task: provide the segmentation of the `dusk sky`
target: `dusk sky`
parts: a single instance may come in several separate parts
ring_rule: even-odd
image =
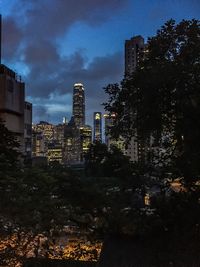
[[[100,103],[105,102],[106,97],[102,88],[108,84],[118,82],[123,78],[124,66],[124,41],[135,35],[142,35],[146,40],[148,36],[155,35],[157,30],[168,20],[172,18],[178,22],[183,19],[200,18],[200,0],[194,0],[71,0],[0,0],[0,12],[3,17],[3,34],[2,63],[15,70],[26,83],[26,98],[33,103],[33,121],[46,120],[53,123],[60,123],[63,117],[71,118],[73,84],[80,81],[84,84],[86,95],[86,109],[87,121],[91,124],[92,115],[94,111],[104,111]]]

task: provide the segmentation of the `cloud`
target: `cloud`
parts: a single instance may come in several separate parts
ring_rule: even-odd
[[[8,60],[15,59],[18,55],[19,50],[20,46],[20,43],[23,37],[23,33],[20,28],[17,24],[14,19],[9,17],[3,21],[2,40],[3,44],[2,49],[2,53],[5,59]]]
[[[31,70],[27,78],[26,85],[28,89],[29,100],[34,103],[38,103],[46,108],[46,113],[57,114],[61,118],[66,115],[68,116],[68,120],[71,115],[72,96],[73,90],[73,84],[76,82],[81,82],[84,84],[86,97],[86,105],[87,113],[92,113],[95,109],[102,110],[104,109],[101,105],[105,100],[105,95],[102,88],[109,83],[114,83],[120,80],[123,74],[123,57],[122,53],[116,53],[102,57],[95,58],[86,68],[84,62],[84,57],[77,52],[68,58],[62,59],[57,59],[59,67],[54,69],[50,72],[45,68],[35,68]],[[50,77],[47,79],[43,79],[43,77]],[[35,107],[37,110],[37,105]]]
[[[28,0],[16,0],[12,8],[12,12],[10,16],[4,18],[3,46],[4,48],[3,52],[4,62],[16,62],[15,66],[24,66],[25,72],[23,79],[26,85],[26,94],[34,105],[34,116],[36,119],[40,117],[44,119],[50,113],[55,116],[62,115],[65,111],[65,106],[62,102],[66,95],[72,96],[73,84],[80,81],[85,84],[87,101],[88,105],[99,104],[103,101],[104,97],[102,87],[111,82],[121,79],[122,75],[122,53],[117,53],[95,58],[88,63],[87,56],[83,47],[66,57],[61,56],[58,49],[59,47],[58,42],[62,42],[62,38],[64,38],[75,23],[79,22],[84,23],[94,28],[108,20],[123,7],[128,3],[128,0],[123,1],[119,0],[84,0],[84,5],[82,0],[69,0],[65,1],[61,0]],[[56,103],[51,103],[52,95],[58,98]],[[71,103],[68,96],[66,100],[66,107]],[[66,42],[66,50],[70,52],[70,48]],[[69,107],[65,112],[69,114]],[[82,38],[85,38],[83,33]]]

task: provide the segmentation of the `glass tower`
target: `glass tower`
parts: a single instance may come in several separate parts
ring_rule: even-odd
[[[93,140],[94,142],[97,141],[102,142],[102,116],[101,112],[94,112],[94,136]]]
[[[83,84],[79,83],[75,83],[74,85],[73,94],[73,114],[74,122],[77,128],[79,128],[85,125],[85,96]]]

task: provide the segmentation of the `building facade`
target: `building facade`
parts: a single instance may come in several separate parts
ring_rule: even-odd
[[[72,117],[68,124],[65,126],[64,137],[64,156],[63,154],[65,164],[73,164],[79,162],[80,162],[81,153],[80,142],[80,137],[79,130],[76,126],[73,117]]]
[[[140,36],[135,36],[130,39],[125,41],[125,77],[127,77],[134,73],[134,72],[136,69],[136,68],[142,59],[143,52],[145,48],[144,38],[143,37],[139,35]]]
[[[49,144],[48,147],[47,157],[48,159],[48,164],[53,163],[51,162],[56,162],[60,164],[64,163],[63,162],[63,149],[61,145],[59,144]]]
[[[84,161],[85,157],[86,152],[87,153],[92,142],[92,127],[88,125],[84,125],[86,126],[80,128],[80,140],[81,156],[81,161]]]
[[[22,153],[25,153],[24,129],[24,118],[25,96],[25,85],[17,75],[16,73],[4,65],[1,64],[0,67],[0,117],[4,122],[7,129],[15,134],[20,144],[20,149]]]
[[[93,126],[94,124],[93,130],[94,128],[93,137],[93,142],[102,142],[102,113],[100,112],[94,112],[93,119]]]
[[[143,37],[139,35],[140,36],[135,36],[130,39],[125,41],[125,79],[129,79],[134,73],[142,60],[144,59],[146,51],[147,51],[147,46],[144,41]],[[145,157],[144,153],[145,147],[144,143],[138,133],[137,129],[135,129],[135,134],[134,134],[126,147],[125,153],[130,159],[133,162],[143,161]],[[133,116],[137,116],[137,113],[136,115]]]
[[[46,157],[47,155],[47,148],[45,144],[45,138],[43,134],[43,132],[40,132],[32,131],[32,157]]]
[[[75,83],[74,85],[73,92],[73,116],[74,122],[77,128],[79,128],[85,125],[85,94],[83,84],[79,83]]]

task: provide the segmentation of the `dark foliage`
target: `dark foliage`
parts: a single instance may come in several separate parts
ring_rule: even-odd
[[[184,177],[183,181],[189,188],[199,179],[200,171],[200,121],[199,119],[200,113],[200,26],[198,20],[183,21],[176,25],[174,20],[170,20],[158,31],[155,37],[149,38],[147,47],[148,51],[145,55],[145,59],[139,65],[137,69],[132,76],[122,82],[120,86],[115,84],[106,86],[105,91],[109,95],[109,99],[105,106],[106,110],[116,114],[116,121],[112,131],[114,136],[121,135],[128,139],[135,134],[135,128],[140,139],[148,141],[149,136],[154,136],[155,144],[164,146],[168,149],[165,155],[171,160],[171,171],[175,177]],[[166,161],[166,156],[162,161]],[[162,141],[165,136],[165,142]]]

